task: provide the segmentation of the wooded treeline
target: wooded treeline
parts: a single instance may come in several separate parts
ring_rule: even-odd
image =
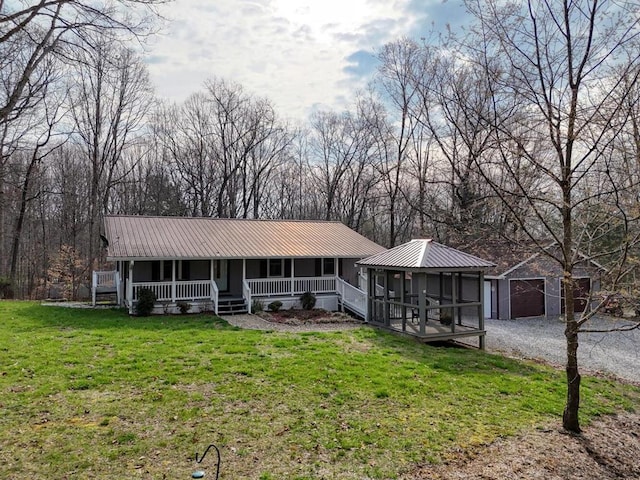
[[[428,40],[399,39],[380,50],[378,70],[369,90],[356,94],[349,112],[317,111],[303,124],[286,123],[270,101],[229,80],[213,77],[182,103],[170,104],[155,98],[143,59],[125,41],[152,33],[153,2],[123,2],[127,9],[96,11],[82,1],[52,1],[17,12],[0,3],[0,180],[0,279],[19,298],[47,297],[49,284],[63,278],[76,288],[102,260],[100,235],[103,214],[173,215],[252,218],[339,220],[384,246],[393,246],[414,237],[425,236],[457,245],[498,237],[519,241],[562,241],[564,186],[571,186],[570,206],[577,215],[571,245],[610,259],[612,239],[636,235],[640,142],[638,92],[637,25],[632,21],[613,23],[631,12],[597,6],[591,20],[588,10],[566,7],[581,35],[594,27],[598,36],[591,48],[579,38],[573,52],[577,62],[584,53],[583,82],[575,96],[573,66],[560,61],[569,45],[552,23],[554,11],[538,6],[545,19],[547,49],[520,43],[524,64],[503,54],[511,34],[523,33],[517,22],[527,18],[527,8],[512,8],[507,18],[495,4],[494,33],[478,7],[476,29],[464,36],[433,37]],[[566,140],[570,135],[576,163],[566,162]]]

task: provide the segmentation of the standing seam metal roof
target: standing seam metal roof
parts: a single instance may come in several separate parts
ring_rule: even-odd
[[[223,258],[317,257],[361,258],[384,251],[383,247],[371,241],[339,222],[268,220],[225,219],[192,217],[106,216],[105,221],[105,233],[109,242],[107,259],[163,258],[186,259]]]
[[[430,239],[416,239],[388,250],[374,255],[357,262],[360,266],[371,266],[405,268],[415,269],[420,268],[447,269],[462,268],[472,268],[485,269],[494,266],[494,264],[469,254],[438,243]]]

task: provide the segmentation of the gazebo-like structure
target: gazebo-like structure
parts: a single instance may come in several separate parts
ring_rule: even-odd
[[[490,262],[428,239],[416,239],[359,261],[357,265],[367,270],[367,322],[373,325],[415,336],[425,341],[436,341],[453,340],[462,337],[478,337],[478,347],[484,349],[485,344],[484,313],[483,305],[484,272],[495,265]]]

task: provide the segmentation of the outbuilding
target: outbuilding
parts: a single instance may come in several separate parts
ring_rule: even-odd
[[[430,239],[416,239],[383,252],[371,256],[357,262],[360,267],[366,269],[367,287],[367,320],[370,324],[418,337],[426,341],[436,341],[451,340],[463,337],[478,337],[478,347],[484,348],[484,272],[495,264],[475,256],[438,243]]]

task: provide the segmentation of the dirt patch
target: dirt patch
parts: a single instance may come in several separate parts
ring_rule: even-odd
[[[482,480],[493,479],[540,479],[549,480],[582,479],[616,480],[623,479],[640,479],[640,414],[626,413],[615,416],[604,417],[585,427],[581,435],[571,435],[558,428],[539,430],[514,437],[499,440],[491,444],[468,451],[452,451],[444,463],[437,465],[425,465],[402,477],[403,480],[472,479]]]
[[[291,309],[289,310],[283,310],[276,312],[261,312],[257,315],[268,322],[279,324],[298,326],[304,325],[343,324],[361,324],[362,322],[346,314],[339,312],[331,312],[321,309],[303,310]]]

